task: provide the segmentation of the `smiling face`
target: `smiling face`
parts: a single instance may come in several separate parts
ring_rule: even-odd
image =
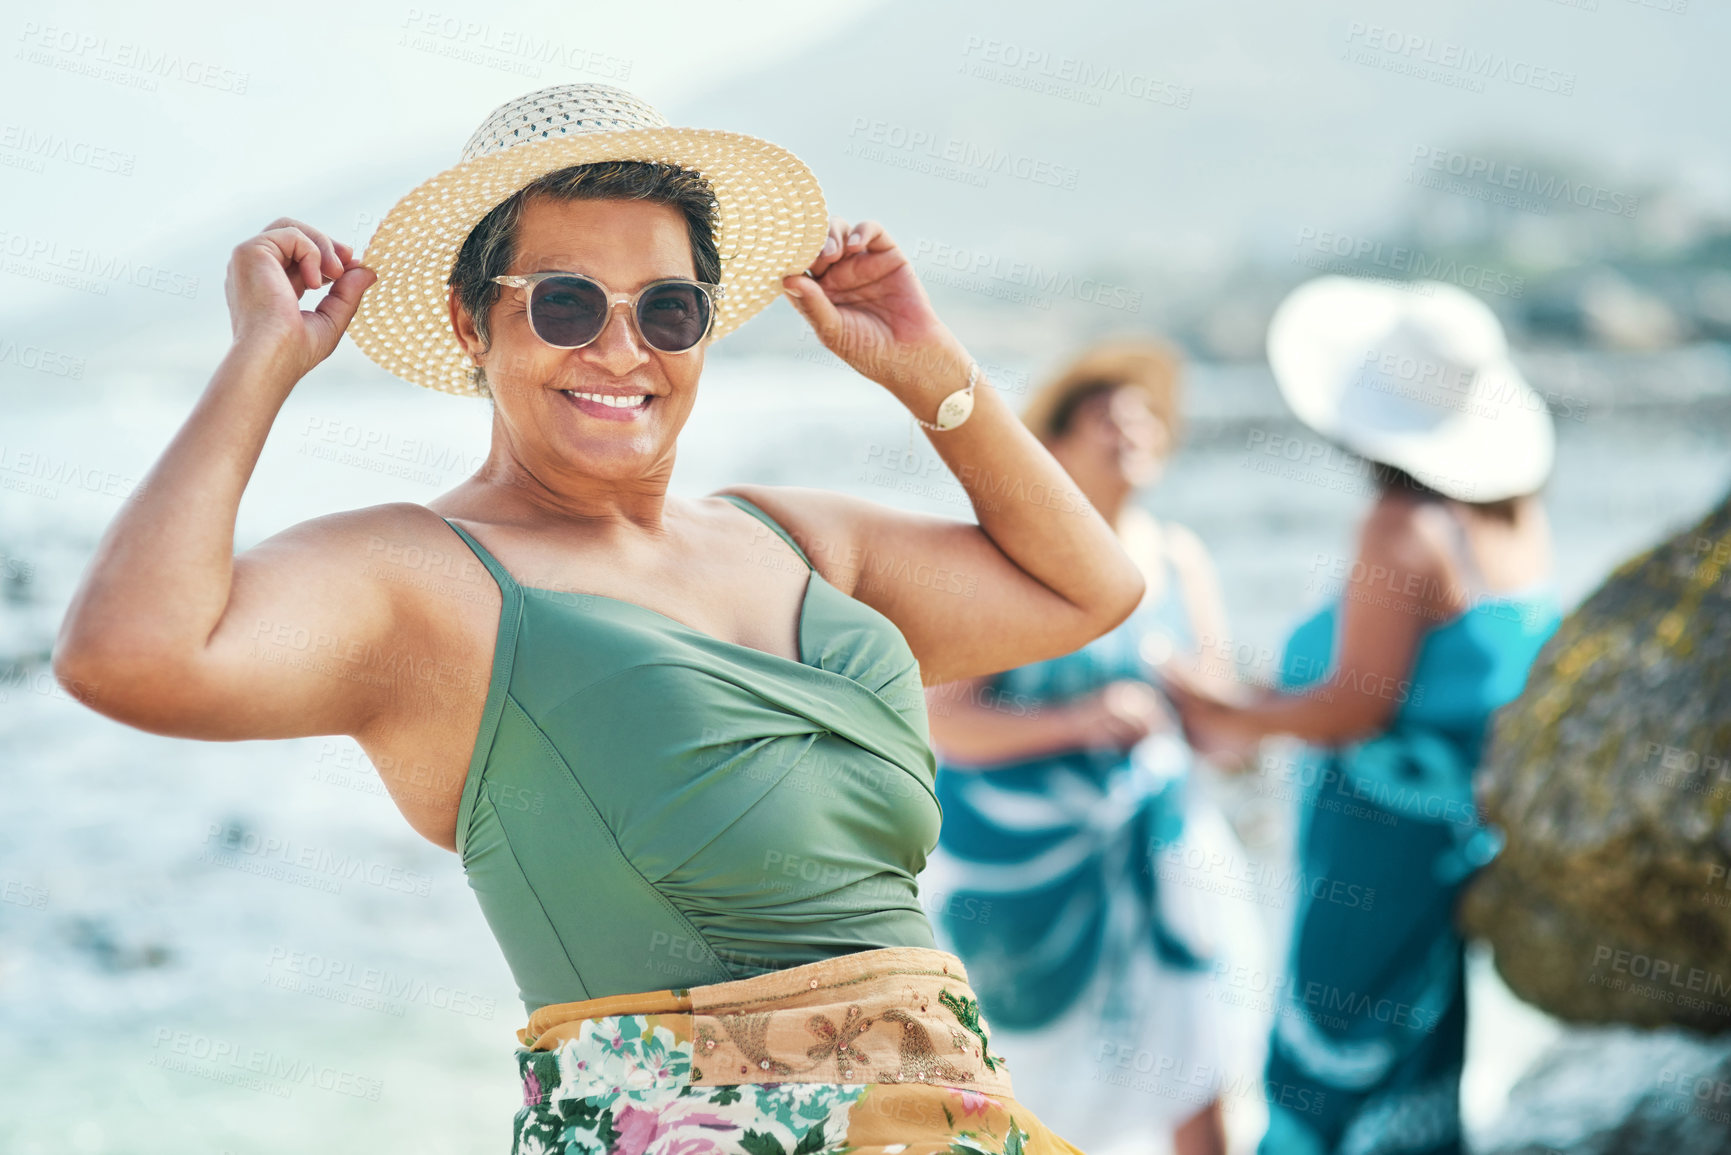
[[[563,349],[547,345],[529,327],[527,290],[505,286],[488,319],[490,342],[484,346],[462,304],[453,302],[453,322],[459,339],[486,375],[500,422],[517,458],[534,474],[565,471],[623,481],[671,470],[676,439],[694,405],[706,341],[681,354],[661,353],[642,341],[626,306],[616,307],[600,336],[583,348]],[[652,281],[673,277],[695,279],[690,235],[683,214],[672,206],[643,201],[536,197],[524,204],[508,274],[560,271],[583,273],[601,282],[611,294],[631,294]],[[644,395],[643,405],[620,408],[570,395],[585,392],[633,398]]]

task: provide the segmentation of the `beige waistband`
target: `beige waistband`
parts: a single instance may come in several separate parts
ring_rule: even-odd
[[[548,1051],[579,1035],[585,1022],[625,1015],[648,1015],[693,1043],[692,1083],[713,1085],[782,1082],[855,1083],[930,1083],[1010,1096],[1010,1081],[1001,1059],[989,1052],[988,1031],[960,960],[946,952],[922,948],[886,948],[855,953],[745,979],[681,990],[654,991],[544,1006],[535,1011],[517,1037],[529,1050]]]

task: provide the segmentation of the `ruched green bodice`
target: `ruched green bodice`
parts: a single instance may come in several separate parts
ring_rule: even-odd
[[[935,946],[914,881],[938,837],[940,811],[932,790],[935,770],[918,664],[897,626],[811,571],[798,626],[799,662],[713,637],[643,606],[611,597],[522,587],[471,535],[449,521],[494,577],[504,599],[487,700],[458,813],[457,842],[465,872],[515,977],[525,1009],[615,994],[722,982],[879,946]],[[811,567],[791,537],[744,498],[723,495],[764,522]],[[754,551],[766,567],[792,562],[773,542]]]

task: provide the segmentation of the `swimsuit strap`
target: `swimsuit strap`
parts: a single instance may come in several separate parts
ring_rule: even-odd
[[[720,494],[719,496],[740,506],[763,522],[795,551],[808,568],[814,568],[804,552],[788,533],[765,512],[747,499],[733,494]]]
[[[1150,613],[1164,619],[1182,634],[1182,640],[1194,641],[1194,628],[1182,574],[1169,547],[1169,530],[1162,524],[1159,550],[1163,584],[1159,600],[1148,608]]]
[[[1458,508],[1452,502],[1443,502],[1442,507],[1456,546],[1456,553],[1469,594],[1474,599],[1488,591],[1488,585],[1474,555],[1466,525]]]
[[[1188,642],[1194,642],[1196,636],[1195,623],[1192,616],[1193,608],[1189,600],[1190,592],[1186,587],[1184,575],[1168,552],[1166,559],[1166,580],[1170,583],[1166,601],[1177,625],[1182,631],[1182,637]]]
[[[502,589],[515,589],[519,588],[515,580],[500,562],[463,528],[441,515],[441,519],[461,536],[491,574]]]

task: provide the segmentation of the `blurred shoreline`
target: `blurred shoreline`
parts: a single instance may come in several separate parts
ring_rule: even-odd
[[[28,1116],[0,1123],[0,1145],[21,1153],[60,1150],[52,1120],[85,1110],[83,1084],[46,1073],[79,1060],[79,1039],[102,1030],[122,1103],[151,1103],[157,1137],[126,1151],[185,1151],[194,1127],[207,1150],[225,1127],[244,1150],[288,1153],[336,1126],[357,1137],[422,1134],[429,1154],[498,1146],[516,1095],[509,1055],[518,1002],[455,859],[410,833],[348,739],[222,744],[162,739],[104,721],[71,701],[46,670],[47,649],[79,571],[109,519],[182,420],[193,394],[161,377],[140,389],[129,380],[99,381],[13,407],[1,448],[0,507],[0,788],[12,800],[13,835],[0,850],[0,880],[16,898],[0,909],[0,974],[6,975],[5,1033],[26,1044],[0,1073],[36,1105]],[[1277,652],[1284,629],[1326,591],[1329,560],[1347,549],[1368,495],[1362,473],[1309,440],[1284,414],[1264,367],[1193,364],[1189,376],[1190,437],[1146,505],[1195,529],[1216,556],[1232,616],[1234,652],[1254,666]],[[1731,486],[1724,417],[1731,406],[1723,345],[1647,354],[1560,353],[1527,366],[1536,384],[1569,382],[1586,416],[1559,422],[1558,471],[1548,492],[1566,601],[1579,600],[1620,560],[1696,516]],[[972,519],[965,495],[919,433],[908,455],[908,415],[878,387],[824,360],[716,356],[707,368],[696,409],[682,437],[674,490],[698,496],[735,481],[831,487],[894,505]],[[240,510],[237,549],[312,515],[383,501],[426,501],[470,473],[487,453],[488,406],[350,372],[338,361],[308,378],[286,403]],[[1474,1134],[1510,1134],[1502,1103],[1527,1062],[1569,1031],[1512,999],[1478,958],[1466,1111]],[[291,1069],[330,1070],[377,1097],[329,1094],[278,1079],[244,1093],[174,1049],[182,1038],[281,1056]],[[232,852],[252,832],[426,882],[416,893],[328,880]],[[1277,864],[1290,848],[1289,801],[1219,788],[1253,854]],[[399,987],[466,992],[461,999],[385,998],[330,979],[370,970],[399,977]],[[267,1118],[277,1138],[260,1147],[245,1115]],[[296,972],[286,958],[337,960]],[[452,1010],[490,1005],[490,1019]]]

